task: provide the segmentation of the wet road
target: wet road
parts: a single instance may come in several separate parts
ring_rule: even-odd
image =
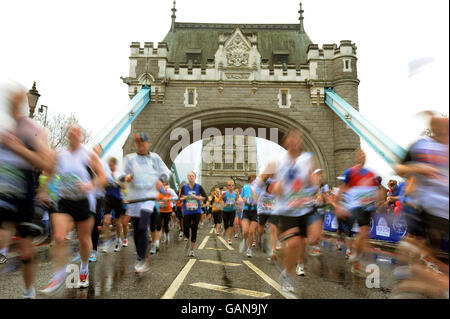
[[[133,240],[130,235],[129,247],[122,248],[120,252],[114,252],[112,247],[110,253],[100,253],[96,263],[90,263],[90,287],[83,289],[65,288],[53,298],[82,299],[86,298],[155,299],[165,298],[186,299],[247,299],[251,298],[266,299],[312,299],[330,298],[345,299],[382,299],[389,298],[390,290],[395,284],[392,273],[396,261],[394,256],[388,252],[373,252],[367,263],[376,263],[380,270],[380,288],[366,288],[366,279],[352,273],[342,251],[337,251],[329,239],[323,240],[323,254],[315,258],[308,255],[305,270],[306,276],[294,278],[293,283],[296,290],[293,294],[286,293],[279,287],[279,276],[282,270],[280,262],[282,255],[277,263],[269,261],[268,255],[258,248],[254,249],[253,258],[249,258],[239,252],[240,239],[233,238],[233,244],[230,248],[222,238],[211,232],[211,226],[203,226],[199,231],[195,258],[187,256],[186,242],[182,239],[178,240],[177,231],[170,232],[170,240],[168,244],[162,244],[159,252],[151,257],[151,271],[143,274],[134,274],[134,267],[136,256]],[[21,265],[18,258],[10,258],[6,264],[0,266],[0,298],[22,298],[23,284]],[[49,245],[39,247],[40,264],[36,282],[36,290],[44,288],[51,276],[51,265],[49,257]],[[46,298],[37,292],[37,298]],[[76,241],[72,241],[71,246],[76,247]],[[73,251],[72,258],[77,255]]]

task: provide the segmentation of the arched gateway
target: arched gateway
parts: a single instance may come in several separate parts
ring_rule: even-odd
[[[216,128],[224,135],[226,128],[255,129],[256,134],[265,129],[266,139],[270,138],[270,129],[278,129],[278,143],[282,141],[285,134],[293,127],[299,128],[304,132],[305,148],[315,154],[330,183],[335,184],[336,177],[352,164],[353,151],[360,146],[360,139],[324,103],[324,88],[331,87],[354,107],[358,108],[358,83],[356,68],[356,46],[349,41],[341,41],[339,48],[336,44],[325,44],[321,49],[309,39],[303,28],[303,11],[300,4],[300,24],[241,24],[175,23],[176,8],[172,9],[172,27],[164,40],[155,49],[152,42],[146,42],[142,49],[139,43],[133,42],[131,48],[129,77],[121,79],[129,86],[129,94],[132,98],[144,84],[151,85],[151,101],[132,124],[131,133],[124,146],[124,155],[134,151],[133,135],[137,132],[145,132],[149,135],[153,151],[159,154],[170,168],[174,159],[172,152],[182,137],[173,131],[179,127],[189,133],[190,143],[200,140],[205,129]],[[201,130],[193,130],[201,122]]]

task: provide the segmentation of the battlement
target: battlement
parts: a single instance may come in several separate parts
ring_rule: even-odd
[[[321,49],[318,44],[309,44],[307,51],[307,60],[318,59],[333,59],[342,56],[351,56],[356,57],[356,45],[349,40],[342,40],[339,47],[335,44],[323,44]]]
[[[142,48],[140,42],[132,42],[130,46],[130,57],[167,57],[168,50],[167,43],[163,42],[158,42],[158,44],[157,48],[154,47],[154,43],[152,42],[144,42],[144,46]]]

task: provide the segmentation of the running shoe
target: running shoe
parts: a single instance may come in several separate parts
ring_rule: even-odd
[[[78,287],[81,288],[87,288],[89,285],[89,272],[87,272],[83,274],[80,273],[80,279]]]
[[[33,286],[31,289],[26,289],[24,290],[24,294],[23,298],[26,299],[34,299],[36,298],[36,294],[35,289]]]
[[[150,254],[156,254],[156,244],[152,243],[151,245]]]
[[[144,273],[149,271],[150,269],[150,267],[148,263],[145,260],[141,262],[137,270],[137,273]]]
[[[296,274],[299,276],[305,276],[304,267],[305,266],[301,264],[297,264],[296,270]]]
[[[90,262],[96,262],[97,258],[97,251],[95,250],[93,251],[92,252],[90,256],[89,261]]]
[[[251,258],[252,256],[252,250],[253,249],[249,248],[247,250],[247,257]]]
[[[106,253],[109,252],[110,249],[113,242],[113,240],[111,239],[103,243],[101,250]]]
[[[116,252],[120,251],[121,245],[122,243],[119,241],[117,241],[115,247],[114,251]]]
[[[231,247],[232,243],[231,239],[228,239],[228,243]]]
[[[161,237],[161,243],[164,243],[166,240],[166,235],[164,232]]]
[[[142,268],[143,264],[146,261],[144,260],[139,260],[139,258],[135,265],[134,269],[135,273],[139,273],[141,268]]]
[[[128,240],[126,239],[124,239],[122,245],[122,247],[128,247]]]
[[[216,236],[220,236],[220,233],[218,232],[216,232]]]
[[[253,240],[252,243],[252,247],[256,247],[256,240]]]
[[[246,245],[246,241],[244,238],[241,242],[240,247],[239,245],[239,249],[240,253],[243,253],[245,249]]]
[[[49,296],[55,294],[60,289],[64,286],[66,277],[65,275],[57,276],[55,275],[47,286],[42,290],[39,291],[44,294]]]
[[[182,239],[184,235],[182,231],[180,231],[179,236],[180,241]]]
[[[366,272],[364,271],[362,265],[357,261],[353,263],[351,270],[351,272],[358,276],[364,277],[366,276]]]
[[[321,253],[321,248],[318,246],[313,246],[310,248],[309,255],[314,257],[316,256],[320,256],[322,252]]]
[[[5,255],[1,254],[0,255],[0,264],[2,264],[6,263],[8,259],[7,258]]]
[[[187,256],[191,257],[195,257],[194,251],[191,247],[189,250],[189,255]]]
[[[283,270],[283,271],[280,275],[280,284],[283,290],[283,291],[290,292],[294,292],[295,290],[292,284],[290,279],[286,274],[285,270]]]
[[[336,242],[335,246],[337,251],[340,251],[341,249],[342,248],[340,243],[338,242]]]
[[[345,254],[345,258],[348,259],[353,256],[352,252],[348,250],[347,250]]]
[[[348,262],[351,263],[353,263],[357,261],[358,259],[358,257],[356,253],[354,254],[353,254],[350,252],[348,256],[349,256],[348,258]]]

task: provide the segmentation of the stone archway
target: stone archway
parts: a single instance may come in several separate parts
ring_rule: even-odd
[[[251,109],[245,109],[233,107],[219,109],[214,109],[193,113],[181,119],[179,119],[171,123],[162,130],[160,135],[155,139],[152,147],[152,151],[159,154],[168,167],[172,167],[173,161],[170,156],[170,152],[172,148],[178,141],[170,140],[170,135],[173,129],[178,128],[183,128],[190,132],[191,143],[193,143],[193,120],[201,120],[201,131],[210,128],[218,128],[224,134],[226,128],[236,128],[240,127],[244,130],[247,128],[253,128],[257,131],[258,128],[278,128],[278,140],[280,144],[285,136],[291,128],[298,128],[303,132],[304,138],[304,146],[305,150],[312,152],[317,158],[319,166],[325,171],[327,178],[329,182],[334,181],[334,171],[330,170],[329,160],[325,156],[319,144],[312,136],[308,129],[300,123],[293,119],[277,113],[265,110]],[[268,140],[269,138],[269,129],[266,134]]]

